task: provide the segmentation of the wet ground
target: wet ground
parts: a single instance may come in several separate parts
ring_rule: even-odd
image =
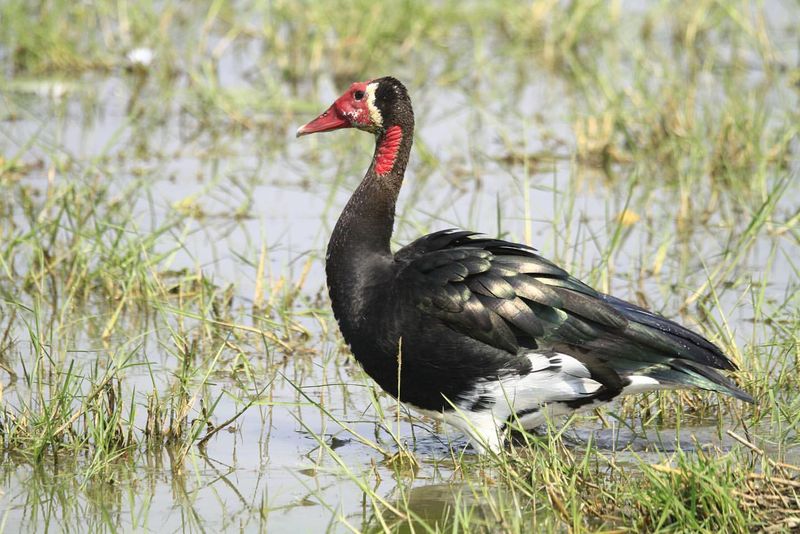
[[[215,401],[212,420],[217,424],[235,417],[249,400],[255,403],[201,447],[180,458],[168,449],[139,450],[99,480],[88,475],[84,458],[51,458],[41,468],[7,454],[2,470],[0,525],[9,530],[233,530],[314,531],[383,528],[374,510],[401,499],[422,518],[444,517],[461,484],[453,458],[467,446],[459,434],[435,433],[430,421],[403,416],[395,422],[395,408],[347,358],[328,312],[323,275],[324,249],[332,224],[366,168],[373,141],[359,131],[294,140],[294,129],[330,103],[341,88],[328,79],[302,86],[280,85],[280,92],[299,103],[289,112],[253,107],[246,116],[204,104],[189,80],[179,75],[164,98],[165,85],[142,71],[121,70],[77,79],[6,80],[3,85],[2,155],[16,155],[29,169],[14,182],[42,199],[66,181],[82,187],[109,187],[104,201],[132,214],[123,231],[137,237],[162,231],[152,252],[164,254],[152,269],[171,274],[176,284],[200,273],[230,304],[224,323],[277,333],[287,347],[265,342],[252,332],[201,343],[192,380],[204,397]],[[465,83],[408,80],[418,119],[417,140],[400,206],[396,237],[398,245],[425,231],[458,226],[528,242],[599,287],[689,321],[699,318],[697,308],[681,309],[752,220],[735,200],[707,190],[707,198],[692,198],[695,207],[708,202],[716,209],[705,217],[698,209],[686,231],[677,220],[678,192],[647,165],[578,161],[574,124],[589,111],[558,76],[543,70]],[[84,369],[129,357],[122,387],[123,397],[139,403],[138,428],[144,428],[147,391],[171,392],[179,365],[169,328],[203,328],[193,316],[173,312],[175,301],[137,315],[128,309],[105,337],[101,334],[110,310],[95,302],[82,307],[59,296],[54,302],[38,302],[31,292],[15,296],[26,306],[52,306],[42,316],[75,315],[48,338],[52,352]],[[589,419],[577,422],[565,437],[578,454],[588,442],[618,463],[657,460],[666,452],[709,448],[726,451],[738,443],[727,431],[732,430],[770,449],[774,428],[742,430],[737,420],[641,426],[635,419]],[[753,342],[753,305],[746,293],[747,278],[762,284],[765,301],[780,302],[794,289],[799,244],[780,231],[759,233],[710,307],[710,320],[727,322],[739,347]],[[5,410],[16,410],[31,398],[25,363],[36,350],[28,330],[19,326],[2,358],[16,375],[1,375]],[[248,100],[260,98],[248,75],[259,61],[253,50],[224,55],[217,68],[218,91]],[[422,464],[413,476],[401,477],[374,445],[364,444],[345,425],[389,453],[397,450],[393,434],[412,447]],[[796,211],[800,190],[793,179],[774,212],[788,221]],[[763,100],[789,107],[784,86],[777,85]],[[6,227],[25,228],[31,221],[13,207]],[[375,502],[363,491],[364,480],[386,503]],[[25,271],[25,256],[17,256],[16,271]],[[479,500],[465,484],[462,498]],[[339,465],[320,440],[344,461]],[[388,416],[377,413],[375,396]],[[248,358],[251,369],[236,362]]]

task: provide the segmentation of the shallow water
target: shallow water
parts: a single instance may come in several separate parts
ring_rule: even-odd
[[[178,462],[169,449],[130,453],[101,481],[74,473],[85,473],[85,461],[53,459],[41,470],[6,455],[0,494],[0,522],[9,530],[274,530],[344,530],[344,523],[368,530],[381,528],[374,514],[381,504],[369,501],[359,484],[364,480],[389,503],[404,496],[421,518],[443,518],[455,499],[476,499],[455,473],[449,457],[467,446],[458,434],[435,434],[430,422],[407,418],[384,421],[372,403],[373,385],[341,353],[324,300],[323,258],[327,235],[371,157],[371,140],[358,131],[294,140],[293,130],[312,115],[262,111],[255,126],[241,127],[224,118],[215,127],[193,110],[195,96],[178,82],[171,98],[160,99],[157,81],[117,71],[60,85],[5,82],[4,103],[17,120],[3,120],[3,154],[21,153],[21,161],[38,166],[20,180],[43,195],[62,182],[88,183],[98,178],[111,184],[110,194],[133,204],[135,225],[125,230],[145,236],[170,219],[179,222],[159,243],[159,251],[177,250],[158,269],[192,273],[200,271],[219,288],[235,283],[233,309],[238,321],[266,330],[269,325],[250,311],[257,285],[257,263],[262,246],[268,251],[266,277],[297,282],[308,259],[313,259],[295,307],[309,340],[297,352],[265,354],[258,340],[244,339],[243,353],[253,361],[255,380],[225,367],[203,391],[217,402],[212,418],[218,423],[229,419],[266,385],[266,392],[230,426]],[[501,77],[467,86],[429,84],[411,89],[418,117],[417,139],[400,207],[395,241],[400,245],[424,231],[459,226],[525,240],[611,292],[630,298],[646,293],[650,305],[673,317],[686,297],[707,279],[706,270],[746,227],[748,216],[732,229],[717,215],[683,235],[676,235],[676,193],[657,179],[631,192],[629,184],[642,170],[622,165],[613,167],[614,179],[598,168],[574,161],[573,122],[586,111],[575,97],[564,98],[564,81],[544,70],[529,72],[517,90]],[[87,368],[130,350],[134,362],[149,364],[126,369],[123,393],[145,405],[147,390],[168,390],[178,364],[165,327],[182,319],[154,320],[124,317],[108,340],[82,320],[53,345]],[[710,447],[726,450],[735,444],[723,428],[703,426],[642,431],[604,427],[592,420],[577,422],[571,436],[578,451],[590,440],[602,453],[616,453],[620,463],[661,458],[674,451]],[[800,245],[777,233],[760,233],[746,260],[729,278],[769,279],[766,299],[782,301],[796,280],[794,268]],[[724,316],[740,346],[753,340],[753,305],[741,283],[720,291],[711,317]],[[394,453],[393,432],[413,447],[423,463],[413,478],[399,476],[380,452],[360,441],[299,394],[297,387],[352,429]],[[217,79],[222,91],[251,91],[245,73],[257,60],[252,50],[223,58]],[[602,278],[603,253],[612,239],[618,215],[626,208],[642,218],[625,230],[607,279]],[[23,328],[5,357],[19,376],[35,349]],[[3,379],[3,400],[12,410],[31,395],[23,380]],[[795,180],[775,211],[786,221],[796,210],[800,189]],[[555,154],[531,169],[509,162],[511,149],[518,154]],[[671,252],[657,276],[646,273],[658,244],[667,242]],[[337,94],[329,79],[315,95],[321,112]],[[238,353],[226,344],[203,348],[233,362]],[[319,446],[319,436],[342,458],[347,470]],[[77,314],[105,313],[100,307],[74,310]],[[395,414],[391,399],[380,399],[387,414]],[[11,214],[18,227],[27,224],[20,211]],[[776,87],[770,99],[781,103],[784,90]],[[137,414],[138,428],[145,426],[143,408]],[[300,89],[299,100],[313,100],[307,90]],[[731,199],[721,199],[722,209],[733,209]]]

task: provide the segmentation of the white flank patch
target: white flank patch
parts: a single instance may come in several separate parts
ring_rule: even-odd
[[[532,364],[531,372],[526,375],[511,374],[496,380],[486,380],[479,382],[465,400],[458,403],[455,410],[445,413],[417,410],[454,426],[468,435],[476,448],[482,452],[488,450],[499,451],[504,440],[502,429],[508,420],[514,421],[513,414],[520,414],[518,422],[525,428],[531,429],[544,423],[547,417],[569,414],[577,410],[562,403],[569,401],[585,399],[598,391],[603,385],[590,377],[588,369],[578,360],[566,354],[530,352],[527,356]],[[494,401],[491,408],[474,411],[470,410],[474,402],[487,398]],[[581,407],[580,412],[606,403],[599,401]]]
[[[378,84],[376,83],[371,83],[366,86],[367,104],[372,122],[378,127],[382,127],[383,123],[382,115],[381,114],[375,103],[375,94]]]
[[[565,402],[589,398],[601,388],[602,384],[592,379],[588,369],[577,359],[562,353],[530,351],[527,355],[531,362],[531,372],[523,376],[512,373],[497,380],[485,380],[478,383],[470,394],[451,411],[445,413],[422,410],[412,406],[417,411],[453,426],[467,435],[477,450],[482,453],[488,450],[496,452],[501,450],[505,437],[503,428],[508,420],[527,429],[532,429],[544,423],[550,418],[590,410],[607,403],[609,401],[593,400],[576,409],[569,406]],[[634,375],[628,377],[631,383],[622,390],[621,395],[634,394],[661,389],[674,389],[674,385],[665,385],[648,376]],[[491,408],[471,410],[475,401],[494,400]]]
[[[669,389],[670,386],[663,385],[657,380],[650,377],[638,375],[629,375],[630,384],[625,387],[622,392],[623,395],[636,394],[661,389]]]
[[[559,353],[544,353],[531,352],[527,355],[532,364],[532,371],[525,376],[514,375],[491,383],[508,402],[515,412],[531,408],[552,402],[578,400],[594,393],[601,388],[602,384],[590,378],[590,372],[580,361],[568,355]]]

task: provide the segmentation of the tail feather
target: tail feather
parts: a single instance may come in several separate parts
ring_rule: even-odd
[[[674,322],[628,302],[603,294],[602,299],[627,318],[630,322],[624,335],[639,348],[624,357],[634,362],[614,361],[616,367],[631,378],[635,376],[652,379],[658,382],[652,389],[667,388],[695,387],[732,396],[745,402],[754,403],[753,397],[737,386],[735,382],[716,370],[736,371],[736,366],[716,345],[700,335]],[[635,362],[651,361],[653,365],[647,367]],[[646,381],[638,386],[638,390],[644,385]]]
[[[702,336],[676,323],[633,304],[608,295],[602,295],[601,298],[632,322],[626,333],[630,338],[667,354],[676,355],[685,360],[689,360],[702,365],[718,369],[735,371],[736,367],[724,353],[714,344]]]
[[[729,395],[748,403],[755,403],[753,397],[737,386],[733,380],[723,375],[713,368],[685,360],[673,360],[664,366],[656,366],[644,372],[637,374],[656,380],[662,388],[675,387],[673,388],[694,387]]]

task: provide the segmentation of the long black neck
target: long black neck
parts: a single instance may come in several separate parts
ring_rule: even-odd
[[[389,141],[387,134],[391,128],[382,129],[376,136],[376,147],[372,162],[364,178],[346,205],[335,226],[327,249],[326,268],[328,286],[333,309],[346,340],[352,344],[352,337],[367,315],[368,309],[373,300],[382,298],[381,288],[386,286],[393,261],[390,246],[395,214],[395,208],[413,141],[413,116],[409,106],[408,113],[401,114],[395,125],[400,127],[402,135],[391,169],[383,174],[377,172],[383,144]]]

